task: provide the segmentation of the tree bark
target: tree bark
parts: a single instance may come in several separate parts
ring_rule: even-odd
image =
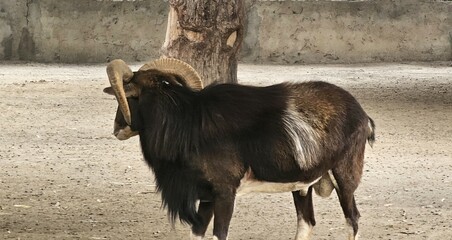
[[[166,38],[162,48],[162,55],[166,57],[176,58],[185,61],[194,67],[198,72],[202,78],[205,86],[213,82],[226,83],[237,83],[237,59],[239,50],[243,39],[244,25],[244,0],[169,0],[170,8]]]

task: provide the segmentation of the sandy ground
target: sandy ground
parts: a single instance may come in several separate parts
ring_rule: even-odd
[[[154,192],[153,176],[142,159],[137,138],[119,142],[111,135],[116,103],[113,97],[101,93],[107,84],[104,65],[57,65],[0,63],[0,128],[0,239],[187,239],[189,227],[177,224],[174,229],[169,225],[165,211],[161,209],[160,196]],[[239,65],[239,79],[244,84],[264,85],[284,81],[323,80],[340,85],[354,94],[377,125],[377,141],[374,148],[367,148],[364,178],[356,194],[358,206],[362,214],[360,225],[360,239],[452,239],[452,68],[450,63],[420,64],[334,65],[312,66],[273,66]],[[246,195],[238,199],[230,230],[230,239],[292,239],[295,233],[296,217],[290,193]],[[344,221],[336,195],[323,199],[316,196],[314,200],[317,222],[312,239],[345,239]],[[141,64],[132,65],[136,70]]]

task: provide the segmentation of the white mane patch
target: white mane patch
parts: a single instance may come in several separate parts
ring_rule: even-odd
[[[314,166],[317,161],[318,156],[319,152],[319,135],[305,120],[301,115],[290,106],[289,107],[284,114],[283,119],[284,127],[289,137],[289,143],[292,147],[294,151],[294,155],[301,169],[309,169]]]

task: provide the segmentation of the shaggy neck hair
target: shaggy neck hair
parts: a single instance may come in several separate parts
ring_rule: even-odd
[[[145,159],[154,171],[158,190],[162,193],[163,205],[168,208],[170,218],[173,222],[178,216],[181,221],[195,225],[200,223],[201,219],[196,212],[196,202],[200,197],[200,192],[209,192],[211,187],[207,180],[203,179],[202,173],[193,166],[195,158],[216,147],[225,144],[237,146],[241,144],[243,152],[254,152],[247,149],[258,149],[273,144],[270,142],[262,143],[253,139],[262,139],[261,134],[267,132],[272,133],[271,128],[281,128],[280,124],[287,104],[287,93],[283,84],[262,88],[225,84],[210,86],[198,92],[185,87],[166,83],[162,83],[156,88],[144,88],[141,93],[139,107],[139,117],[141,123],[147,123],[139,127],[141,145]],[[249,165],[246,161],[238,164]],[[249,156],[242,156],[243,159],[249,159]],[[263,139],[273,139],[269,136]]]
[[[287,95],[283,84],[262,88],[229,84],[222,84],[208,87],[199,92],[181,86],[167,85],[152,89],[143,89],[140,99],[140,123],[147,123],[138,131],[146,133],[146,148],[153,156],[167,161],[188,160],[192,154],[196,154],[213,144],[240,139],[264,126],[280,123],[287,105]]]

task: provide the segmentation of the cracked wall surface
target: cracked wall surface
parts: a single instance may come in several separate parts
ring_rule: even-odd
[[[452,1],[426,1],[381,0],[377,1],[342,2],[338,1],[332,2],[321,1],[311,2],[289,1],[274,2],[270,1],[255,1],[248,14],[250,17],[248,29],[254,34],[246,37],[245,41],[252,50],[254,45],[260,51],[249,51],[243,56],[244,60],[263,62],[269,62],[295,64],[300,63],[342,63],[365,62],[398,61],[417,61],[452,60],[452,49],[449,34],[452,34]]]
[[[11,60],[18,59],[19,40],[17,40],[21,38],[21,32],[22,28],[26,26],[26,18],[25,20],[26,13],[26,9],[25,0],[6,0],[4,1],[0,1],[0,60]]]
[[[346,2],[328,1],[279,1],[247,0],[247,32],[242,46],[241,61],[248,62],[289,64],[310,63],[340,63],[398,61],[438,61],[452,60],[452,1],[415,1],[392,0]],[[168,6],[167,1],[143,0],[86,0],[70,1],[48,0],[0,0],[0,60],[20,60],[46,62],[105,62],[115,58],[120,58],[130,61],[144,61],[160,56],[159,52],[165,37]]]
[[[48,0],[0,0],[0,60],[23,60],[45,62],[66,62],[70,63],[83,62],[104,62],[117,58],[122,58],[131,61],[145,61],[158,56],[165,35],[167,14],[168,10],[167,2],[146,0],[140,1],[128,1],[86,0],[70,1]]]

